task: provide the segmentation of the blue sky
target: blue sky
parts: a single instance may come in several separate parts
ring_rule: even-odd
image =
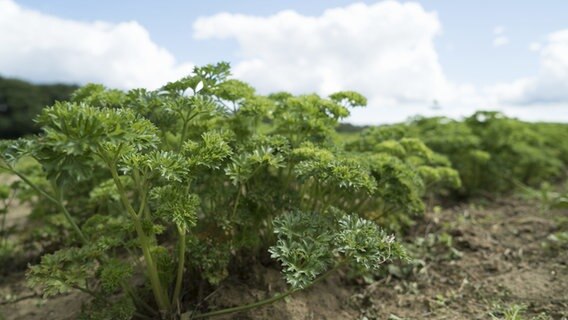
[[[338,20],[325,16],[324,11],[335,8],[339,10],[337,14],[349,23],[349,19],[357,20],[356,10],[348,10],[354,3],[366,3],[365,11],[375,7],[376,15],[369,17],[368,29],[358,29],[358,32],[383,34],[381,42],[368,50],[376,50],[380,56],[385,51],[385,59],[375,61],[382,66],[368,72],[384,70],[385,63],[389,65],[398,63],[391,58],[392,55],[417,55],[406,60],[418,64],[422,62],[429,67],[409,71],[407,77],[397,76],[406,72],[388,67],[399,87],[382,90],[379,95],[363,83],[363,93],[371,97],[373,122],[399,121],[415,113],[431,114],[433,111],[427,109],[431,100],[441,100],[443,105],[452,104],[451,110],[435,111],[457,117],[477,108],[475,104],[500,109],[531,120],[568,118],[568,96],[560,92],[568,88],[568,76],[548,75],[565,66],[562,56],[565,48],[565,36],[562,34],[551,40],[551,35],[568,30],[568,1],[400,1],[393,6],[380,6],[379,1],[158,1],[142,0],[96,1],[96,2],[62,0],[0,0],[17,7],[22,17],[34,19],[33,14],[78,24],[78,26],[87,28],[100,20],[114,27],[135,20],[135,29],[144,29],[149,34],[149,40],[143,40],[157,47],[156,57],[166,51],[170,56],[162,66],[187,70],[181,66],[210,63],[222,60],[231,62],[237,69],[237,75],[264,91],[285,89],[297,93],[310,90],[325,94],[333,88],[358,90],[358,88],[344,88],[344,86],[357,85],[357,80],[344,82],[336,80],[346,76],[337,70],[342,68],[344,73],[354,66],[351,64],[341,65],[337,59],[351,58],[357,60],[359,57],[355,51],[326,59],[326,51],[313,51],[319,55],[306,63],[319,64],[319,60],[329,60],[329,65],[321,65],[321,76],[300,80],[301,84],[286,86],[296,80],[289,75],[288,82],[279,79],[264,80],[259,70],[265,70],[267,65],[296,57],[292,52],[286,56],[273,56],[279,53],[268,47],[270,43],[282,49],[282,39],[271,39],[266,33],[256,33],[255,27],[272,29],[282,37],[287,37],[286,30],[291,28],[302,34],[304,26],[291,26],[281,20],[289,18],[299,24],[309,23],[309,18],[320,18],[320,22],[332,28]],[[108,82],[109,86],[127,87],[144,85],[141,72],[119,84],[120,75],[108,81],[102,76],[95,76],[91,80],[87,71],[75,77],[73,72],[62,72],[60,77],[48,67],[45,73],[0,65],[0,73],[36,81]],[[418,50],[389,52],[389,40],[408,37],[407,47],[416,41]],[[372,23],[378,17],[389,20],[391,15],[408,21],[398,21],[396,17],[391,24]],[[358,112],[355,122],[367,122],[369,113]],[[323,31],[315,31],[305,42],[318,41]],[[373,78],[372,75],[361,76],[369,81],[388,84],[383,78]],[[269,19],[288,9],[297,14]],[[43,54],[38,60],[50,63],[44,49],[39,50]],[[414,76],[429,72],[437,75],[432,78]],[[295,43],[290,49],[302,52],[301,44]],[[326,82],[325,76],[330,75],[330,85],[319,85],[316,82]],[[198,19],[207,21],[201,28],[195,26]],[[429,95],[421,91],[422,86],[437,94]],[[251,66],[249,64],[260,61],[265,68]],[[333,39],[350,46],[349,39]],[[552,60],[555,64],[547,69],[542,66]],[[267,19],[257,26],[254,18]],[[274,69],[277,70],[294,69],[292,65]],[[224,12],[232,14],[220,18],[218,14]],[[419,7],[404,6],[404,4],[419,4]],[[364,67],[354,69],[360,73],[365,71]],[[420,28],[432,30],[422,34]],[[305,28],[307,33],[315,28]],[[395,31],[401,29],[400,37]],[[61,36],[72,37],[74,33]],[[256,50],[264,55],[255,55]],[[50,51],[48,56],[57,54]]]

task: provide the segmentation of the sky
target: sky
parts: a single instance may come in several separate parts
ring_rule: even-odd
[[[359,91],[369,99],[368,108],[354,110],[348,121],[359,124],[395,123],[416,115],[462,117],[478,110],[499,110],[509,115],[532,121],[568,121],[568,1],[466,0],[384,1],[306,0],[181,1],[127,0],[118,1],[24,0],[0,0],[0,75],[14,77],[40,83],[60,82],[84,84],[90,82],[102,83],[109,87],[125,89],[144,87],[153,89],[190,73],[194,66],[223,61],[231,62],[234,77],[250,83],[262,94],[283,90],[298,94],[315,92],[324,96],[343,89]]]

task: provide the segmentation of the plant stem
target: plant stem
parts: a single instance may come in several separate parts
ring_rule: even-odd
[[[169,311],[170,307],[168,298],[165,290],[161,283],[159,276],[158,270],[150,249],[151,245],[146,234],[143,229],[141,221],[137,218],[135,218],[134,221],[135,228],[138,236],[140,245],[143,252],[144,258],[146,262],[146,267],[153,292],[157,303],[159,307],[160,311],[165,312]]]
[[[242,191],[242,186],[243,185],[239,184],[237,195],[233,208],[231,218],[234,218],[236,214],[237,209],[239,202]]]
[[[208,317],[212,317],[237,312],[244,311],[272,303],[282,299],[300,290],[296,289],[292,289],[282,293],[274,296],[270,298],[246,305],[230,308],[198,315],[194,316],[193,319],[198,319]]]
[[[7,247],[8,243],[8,236],[6,231],[5,233],[5,225],[7,213],[7,211],[3,212],[2,213],[3,217],[2,218],[2,222],[0,227],[0,231],[2,234],[3,239],[2,240],[2,247]]]
[[[72,286],[72,288],[76,289],[84,293],[91,295],[93,298],[98,299],[102,299],[106,303],[110,305],[111,304],[109,300],[93,291],[83,287],[79,286]]]
[[[201,314],[195,315],[190,319],[199,319],[209,317],[213,317],[232,313],[244,311],[270,304],[282,299],[298,291],[307,289],[325,278],[338,269],[344,263],[339,263],[334,267],[318,277],[304,288],[291,289],[267,299],[262,300],[254,303],[220,310]],[[185,314],[186,318],[189,314]],[[184,319],[183,316],[182,314],[182,319]]]
[[[186,138],[189,121],[191,118],[190,119],[182,118],[183,120],[183,125],[179,143],[177,151],[179,152],[182,149],[185,138]]]
[[[172,304],[179,304],[179,299],[181,291],[183,276],[185,260],[186,240],[186,230],[178,226],[179,238],[178,264],[177,273],[175,287],[172,299]]]
[[[121,282],[121,286],[126,293],[130,296],[132,300],[154,316],[158,316],[158,313],[139,297],[138,297],[130,286],[125,282]]]
[[[2,222],[0,227],[0,231],[2,234],[3,239],[2,240],[2,245],[3,247],[7,247],[8,243],[8,236],[6,231],[5,233],[5,225],[7,213],[7,211],[0,213],[3,215],[2,220]]]
[[[57,203],[60,208],[62,211],[66,219],[71,225],[74,231],[76,232],[80,239],[83,244],[87,244],[89,242],[88,241],[79,227],[75,222],[71,215],[65,206],[63,202],[64,201],[63,196],[62,190],[55,185],[55,183],[52,183],[53,188],[55,193],[57,197]]]
[[[161,284],[157,268],[150,250],[151,245],[148,240],[148,238],[143,228],[140,218],[134,210],[127,197],[126,192],[117,172],[116,168],[112,163],[107,161],[107,163],[116,186],[118,190],[121,201],[129,214],[132,218],[139,241],[140,246],[143,252],[144,258],[146,262],[146,267],[153,292],[155,298],[159,308],[162,313],[167,313],[170,309],[169,300],[166,292]]]
[[[83,233],[79,227],[75,222],[68,210],[66,208],[62,201],[62,196],[57,187],[53,186],[58,198],[56,198],[40,188],[25,176],[19,172],[12,168],[6,168],[11,172],[16,175],[38,193],[42,195],[55,204],[61,209],[66,219],[69,223],[79,239],[83,244],[87,244],[88,241]]]

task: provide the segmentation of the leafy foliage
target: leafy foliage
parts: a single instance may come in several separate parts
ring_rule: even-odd
[[[378,269],[381,264],[394,258],[405,258],[406,254],[403,248],[394,241],[394,236],[389,236],[374,223],[354,215],[349,215],[337,210],[332,210],[324,214],[306,213],[298,211],[282,215],[274,221],[274,232],[279,236],[276,244],[270,248],[271,256],[279,260],[284,268],[283,272],[288,283],[294,288],[303,288],[309,285],[320,275],[340,261],[366,271]]]
[[[367,100],[357,92],[343,91],[324,97],[314,94],[296,96],[283,92],[262,96],[246,83],[231,78],[228,63],[197,67],[191,75],[152,91],[137,89],[124,92],[91,84],[76,91],[68,102],[58,102],[42,111],[37,120],[42,132],[37,136],[0,143],[0,169],[18,176],[18,198],[33,205],[35,214],[52,228],[51,234],[61,234],[62,249],[43,256],[40,264],[29,267],[29,284],[41,288],[46,296],[77,290],[93,295],[92,305],[85,308],[84,319],[126,319],[136,316],[156,318],[173,318],[200,301],[192,295],[198,283],[208,282],[211,287],[218,285],[234,268],[267,250],[281,264],[283,276],[291,288],[286,293],[252,305],[198,315],[203,318],[271,302],[308,287],[342,265],[368,272],[393,259],[406,258],[406,253],[388,232],[404,231],[425,209],[424,199],[440,196],[473,195],[483,191],[503,192],[524,184],[533,185],[564,176],[568,163],[568,149],[565,127],[553,124],[529,124],[491,112],[479,112],[461,122],[442,118],[417,118],[402,124],[366,128],[357,136],[352,135],[346,143],[336,145],[338,122],[348,116],[351,108],[364,106]],[[145,281],[144,288],[133,287],[131,279],[141,276]],[[0,188],[0,199],[6,199],[8,191]]]
[[[566,138],[566,125],[547,123],[528,123],[507,117],[500,113],[480,111],[462,121],[440,117],[428,118],[416,117],[405,123],[366,128],[347,145],[350,150],[383,152],[402,159],[416,167],[426,187],[426,193],[460,196],[472,196],[482,194],[507,192],[523,185],[538,186],[543,182],[566,177],[568,146]],[[462,184],[457,181],[457,172]],[[414,145],[409,148],[409,143]]]
[[[525,184],[531,186],[537,186],[544,181],[561,178],[566,174],[566,152],[568,145],[560,137],[565,134],[566,129],[564,125],[551,124],[529,123],[506,117],[501,113],[479,111],[461,122],[443,118],[417,119],[408,125],[410,131],[419,137],[431,148],[437,152],[447,156],[460,175],[463,185],[459,193],[466,195],[474,195],[483,192],[504,192],[514,189],[520,184]]]
[[[375,127],[367,129],[361,133],[360,138],[348,144],[346,149],[358,153],[361,161],[367,165],[377,186],[374,196],[359,203],[365,204],[359,208],[370,218],[393,229],[398,230],[412,223],[415,216],[423,212],[424,208],[423,197],[428,193],[433,195],[442,194],[448,190],[460,188],[461,184],[458,172],[453,169],[449,160],[444,156],[433,151],[417,138],[406,137],[407,132],[402,124],[389,126]]]
[[[87,308],[85,318],[129,318],[136,312],[166,319],[182,311],[179,306],[200,302],[193,297],[182,301],[193,285],[203,279],[215,286],[228,275],[229,267],[270,248],[273,257],[281,262],[284,275],[293,291],[310,286],[320,277],[344,264],[363,269],[374,269],[388,260],[405,256],[402,249],[373,222],[364,219],[377,207],[376,196],[382,196],[379,175],[383,175],[384,167],[370,165],[361,154],[333,146],[333,135],[339,120],[349,115],[349,108],[366,105],[365,98],[354,92],[339,92],[326,98],[314,94],[298,96],[283,93],[261,97],[246,83],[229,78],[228,63],[196,67],[192,75],[153,91],[138,89],[124,92],[97,85],[88,85],[76,91],[69,102],[58,102],[42,111],[37,120],[42,132],[37,136],[2,144],[0,167],[21,177],[30,190],[41,196],[52,214],[63,219],[65,228],[74,236],[68,246],[43,257],[41,263],[30,268],[28,278],[31,285],[41,288],[47,296],[77,289],[93,295],[93,307],[116,303],[116,308]],[[402,163],[410,170],[423,166],[428,150],[416,141],[404,140],[399,145],[414,160]],[[152,311],[129,279],[138,275],[144,276],[156,310]],[[33,173],[19,167],[24,158],[33,159],[35,165]],[[389,153],[374,151],[373,157]]]

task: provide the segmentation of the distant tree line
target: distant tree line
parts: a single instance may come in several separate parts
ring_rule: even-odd
[[[337,127],[336,126],[336,131],[342,133],[355,133],[360,132],[367,128],[369,128],[369,126],[364,126],[356,125],[349,123],[339,123]]]
[[[56,101],[68,100],[72,92],[76,90],[79,86],[63,84],[53,84],[45,85],[33,84],[22,80],[0,77],[0,139],[17,138],[29,134],[36,133],[40,130],[35,124],[33,120],[44,106],[52,105]]]

